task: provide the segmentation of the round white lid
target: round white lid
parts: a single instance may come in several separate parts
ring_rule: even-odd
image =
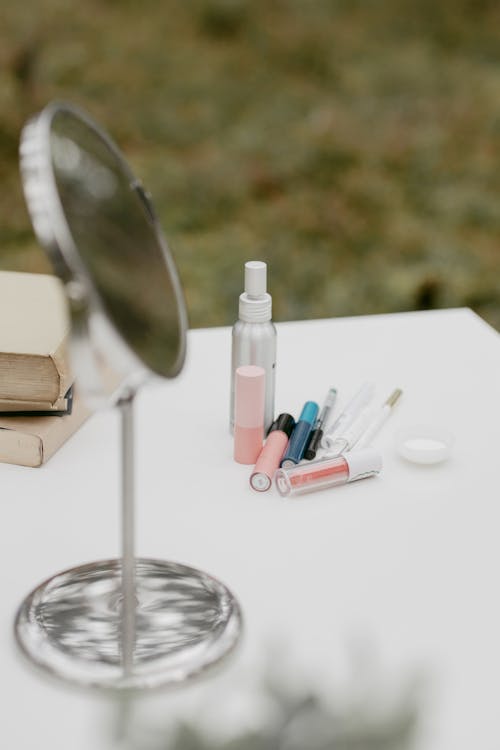
[[[401,428],[396,434],[395,439],[396,449],[399,455],[411,462],[422,464],[435,464],[448,459],[454,440],[452,433],[444,427],[432,425],[413,425]]]

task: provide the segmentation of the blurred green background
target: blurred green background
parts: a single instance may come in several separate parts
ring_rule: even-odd
[[[500,329],[500,3],[489,0],[189,0],[141,0],[29,0],[3,4],[0,10],[0,232],[1,268],[32,271],[50,270],[42,251],[37,246],[23,202],[17,164],[18,136],[24,120],[53,98],[67,99],[85,107],[115,138],[152,194],[185,285],[191,326],[229,324],[235,319],[246,259],[267,260],[276,320],[285,320],[468,305]]]

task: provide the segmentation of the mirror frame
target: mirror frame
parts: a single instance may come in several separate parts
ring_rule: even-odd
[[[123,383],[135,389],[152,374],[162,377],[143,362],[127,343],[106,312],[104,303],[79,252],[66,218],[57,187],[52,161],[50,137],[53,119],[59,112],[65,112],[82,120],[105,144],[113,154],[146,210],[171,279],[178,314],[179,336],[179,352],[166,377],[175,377],[183,367],[186,351],[187,314],[182,290],[176,267],[148,195],[134,174],[118,147],[106,132],[99,127],[85,111],[67,102],[52,102],[26,124],[21,134],[20,147],[20,168],[26,202],[36,236],[46,251],[56,274],[64,284],[68,300],[71,319],[71,345],[74,368],[83,389],[91,399],[110,399],[109,387],[104,384],[98,358],[98,353],[105,357],[109,365],[118,371]]]

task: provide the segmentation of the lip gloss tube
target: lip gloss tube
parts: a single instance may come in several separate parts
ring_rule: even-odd
[[[365,382],[358,391],[345,407],[343,411],[323,436],[322,441],[322,446],[327,449],[330,449],[334,439],[340,431],[348,429],[353,423],[360,413],[373,397],[374,387],[373,383]]]
[[[352,450],[373,420],[373,411],[367,407],[354,422],[350,428],[342,432],[335,437],[332,442],[324,458],[332,458]]]
[[[281,468],[276,472],[275,480],[278,491],[283,496],[294,496],[326,488],[344,484],[361,479],[373,476],[379,473],[382,467],[382,459],[380,454],[371,448],[352,452],[345,455],[329,459],[322,459],[289,468]]]
[[[309,441],[304,453],[304,457],[309,460],[312,460],[316,458],[317,451],[319,450],[323,436],[325,427],[328,422],[336,400],[337,394],[337,390],[334,388],[330,388],[326,397],[325,401],[317,418],[313,429],[310,435]]]
[[[237,368],[235,375],[235,418],[234,441],[234,460],[239,463],[246,464],[254,464],[261,450],[264,436],[265,375],[265,370],[261,367],[248,365]]]
[[[314,424],[319,410],[318,403],[311,401],[307,401],[304,405],[298,421],[290,438],[286,452],[281,461],[281,467],[292,466],[299,463],[303,456]]]
[[[259,455],[253,472],[250,478],[250,485],[255,491],[266,492],[271,486],[274,475],[279,466],[280,461],[285,451],[291,434],[295,426],[295,420],[290,414],[282,413],[278,417],[273,423],[270,429],[266,442]]]

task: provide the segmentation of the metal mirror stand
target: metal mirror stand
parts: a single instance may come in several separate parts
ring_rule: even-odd
[[[132,376],[124,385],[116,402],[121,418],[122,558],[87,563],[58,573],[36,587],[21,604],[15,622],[16,639],[23,653],[45,672],[81,686],[115,689],[144,689],[176,684],[203,672],[233,650],[241,631],[241,614],[237,601],[225,585],[202,571],[178,563],[135,557],[134,405],[138,384]],[[89,289],[91,312],[98,313],[114,337],[115,351],[129,353],[129,375],[139,363],[153,373],[158,362],[163,376],[174,377],[182,364],[178,354],[185,332],[184,315],[178,279],[161,232],[138,200],[135,179],[114,143],[86,114],[67,104],[52,104],[26,126],[21,145],[21,168],[27,203],[36,233],[66,286],[71,301],[71,292],[83,277]],[[83,358],[80,369],[96,384],[91,362],[95,346],[85,306],[77,305],[73,311],[74,332]],[[136,263],[138,247],[144,254],[136,268],[149,269],[158,294],[156,304],[144,310],[134,307],[138,292],[129,281],[129,262]],[[133,339],[127,316],[129,309],[135,316],[145,314],[139,329],[153,331],[153,348],[146,350],[142,338]],[[119,309],[109,279],[120,288]],[[164,285],[156,283],[163,273]]]

